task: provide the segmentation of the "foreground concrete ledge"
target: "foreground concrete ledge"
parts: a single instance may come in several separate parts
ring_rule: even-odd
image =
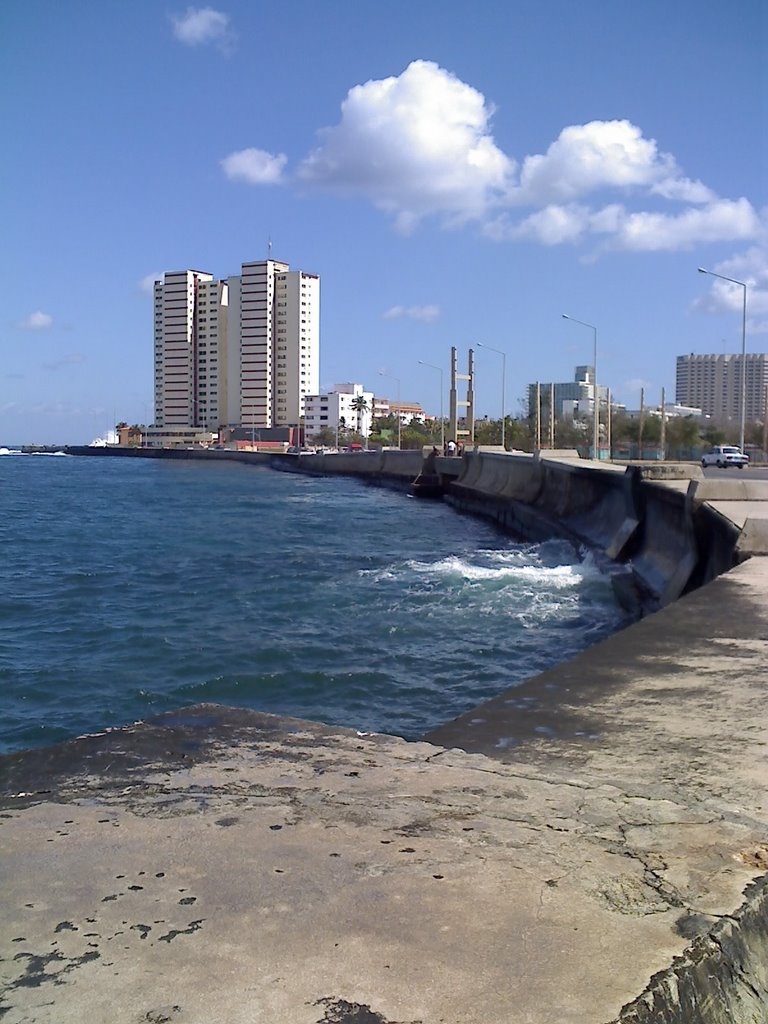
[[[721,477],[697,480],[691,482],[689,493],[692,499],[709,502],[718,501],[726,502],[731,501],[768,504],[768,481],[764,481],[748,479],[725,479]]]
[[[765,877],[768,866],[767,562],[755,558],[674,605],[430,734],[431,742],[414,742],[207,705],[47,749],[0,758],[0,866],[3,889],[0,955],[2,1024],[113,1022],[344,1024],[604,1024],[615,1021],[720,1024],[763,1020],[768,993]]]
[[[768,556],[768,510],[764,506],[757,510],[752,506],[745,515],[744,524],[737,543],[737,552],[740,557],[750,557],[754,555]]]

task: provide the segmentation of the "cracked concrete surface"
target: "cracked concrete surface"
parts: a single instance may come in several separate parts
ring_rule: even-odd
[[[0,759],[0,868],[3,894],[0,950],[1,1024],[271,1022],[291,1024],[602,1024],[615,1021],[759,1021],[768,995],[766,968],[754,965],[756,945],[766,941],[765,876],[768,869],[767,787],[768,565],[754,559],[704,589],[445,726],[418,743],[211,706],[187,709],[144,724]]]

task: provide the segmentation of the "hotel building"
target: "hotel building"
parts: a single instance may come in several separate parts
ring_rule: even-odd
[[[744,365],[742,355],[701,355],[692,354],[676,357],[676,402],[682,405],[698,407],[706,415],[720,421],[741,419],[742,367],[746,370],[745,406],[745,421],[752,422],[765,419],[766,411],[766,392],[768,388],[768,354],[746,354]]]
[[[159,437],[204,431],[215,433],[222,426],[245,426],[256,428],[297,425],[303,415],[305,396],[319,391],[319,276],[301,271],[291,271],[288,264],[271,260],[243,263],[240,274],[217,282],[210,273],[193,270],[166,273],[154,286],[154,381],[155,413],[153,434]]]

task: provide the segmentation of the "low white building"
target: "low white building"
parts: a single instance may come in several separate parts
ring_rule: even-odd
[[[364,385],[357,383],[336,384],[330,392],[314,395],[306,395],[304,417],[305,435],[309,438],[318,435],[323,428],[327,428],[334,432],[340,429],[348,429],[358,432],[364,437],[369,436],[374,407],[374,394],[365,390]]]
[[[436,418],[427,414],[419,403],[411,403],[392,401],[386,397],[376,396],[373,402],[373,415],[377,418],[391,416],[399,417],[401,424],[408,425],[415,422],[423,424]]]

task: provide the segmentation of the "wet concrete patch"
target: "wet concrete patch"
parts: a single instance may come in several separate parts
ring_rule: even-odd
[[[327,997],[316,1001],[315,1006],[324,1006],[325,1010],[323,1017],[318,1020],[317,1024],[422,1024],[421,1020],[403,1021],[393,1021],[376,1012],[368,1005],[350,1002],[344,999]]]
[[[217,750],[241,744],[264,747],[279,745],[283,759],[307,760],[315,755],[305,748],[314,741],[318,749],[325,754],[334,737],[355,735],[354,730],[341,730],[285,717],[216,705],[196,705],[161,715],[143,722],[82,737],[49,747],[0,755],[0,809],[5,811],[18,809],[48,800],[64,800],[75,794],[104,797],[136,784],[146,785],[145,778],[153,772],[171,772],[215,759]],[[370,737],[368,743],[377,743],[376,737]]]

